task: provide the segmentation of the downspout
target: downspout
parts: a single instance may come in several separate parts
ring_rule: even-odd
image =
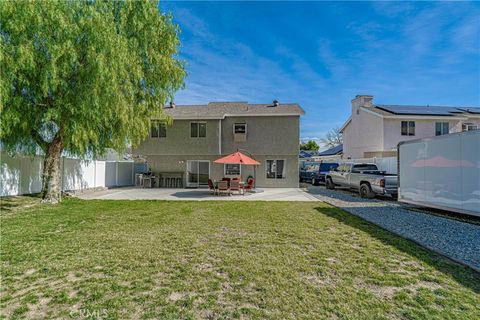
[[[219,129],[218,133],[219,141],[218,139],[219,155],[223,154],[222,153],[221,138],[222,126],[221,121],[223,120],[219,119],[219,123],[218,127]]]

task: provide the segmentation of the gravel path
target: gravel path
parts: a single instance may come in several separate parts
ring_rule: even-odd
[[[348,212],[364,219],[403,237],[414,241],[428,248],[469,266],[480,272],[480,226],[419,212],[408,210],[408,206],[394,201],[382,200],[370,200],[361,198],[350,192],[339,190],[328,190],[323,187],[308,186],[308,192],[322,201],[343,209]]]

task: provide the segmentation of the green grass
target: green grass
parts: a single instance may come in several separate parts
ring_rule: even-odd
[[[1,210],[1,314],[6,318],[45,318],[178,319],[200,318],[283,319],[343,318],[348,319],[423,319],[427,318],[480,319],[480,276],[472,270],[454,263],[340,210],[318,202],[235,202],[85,201],[67,198],[62,204],[54,206],[42,205],[20,210]]]

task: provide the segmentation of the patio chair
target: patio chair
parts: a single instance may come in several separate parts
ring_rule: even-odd
[[[232,179],[230,183],[230,190],[233,194],[233,191],[238,191],[239,195],[241,191],[242,190],[240,186],[239,180],[237,179]]]
[[[218,182],[218,194],[225,194],[230,195],[230,189],[228,185],[228,182],[224,180]]]
[[[215,195],[218,191],[213,182],[211,179],[208,179],[208,186],[210,190],[211,190],[213,195]]]
[[[221,181],[226,181],[228,186],[229,184],[230,186],[230,183],[231,179],[229,178],[224,177],[224,179],[223,177]]]
[[[243,193],[245,196],[246,192],[253,190],[254,186],[255,179],[251,178],[247,180],[247,184],[243,187]]]

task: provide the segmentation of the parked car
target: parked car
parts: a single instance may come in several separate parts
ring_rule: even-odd
[[[311,182],[312,175],[315,173],[319,166],[321,162],[314,162],[308,161],[310,162],[304,162],[300,168],[299,173],[299,180],[300,182],[304,182],[306,181]]]
[[[391,174],[387,174],[383,171],[378,170],[378,168],[375,164],[367,163],[342,163],[334,170],[329,172],[326,176],[326,187],[333,190],[336,186],[349,188],[357,190],[362,198],[373,198],[377,195],[389,195],[396,199],[398,193],[397,184],[397,175]]]
[[[300,182],[308,182],[313,185],[317,185],[320,183],[325,183],[325,176],[329,171],[334,169],[338,167],[338,163],[316,162],[308,162],[299,170],[300,178]]]
[[[316,167],[314,171],[311,174],[311,176],[310,181],[312,185],[315,185],[324,184],[326,175],[331,171],[336,169],[339,165],[338,163],[321,163],[320,165]]]

